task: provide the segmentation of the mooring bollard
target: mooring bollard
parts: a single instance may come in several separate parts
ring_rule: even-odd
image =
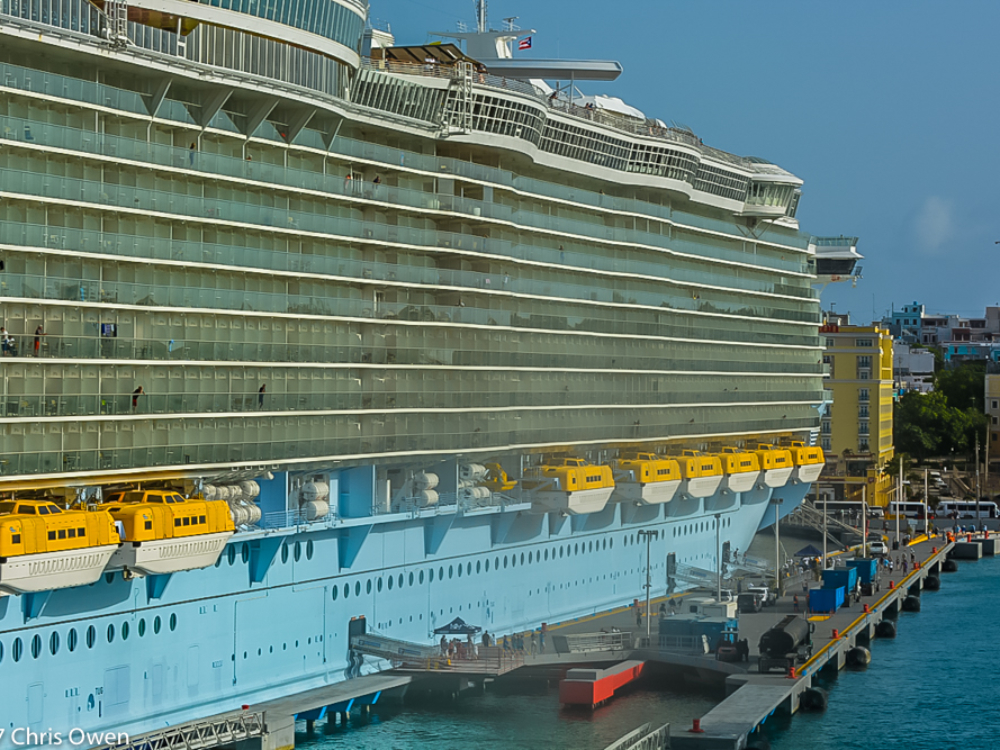
[[[935,554],[937,553],[937,547],[935,546],[933,547],[932,548],[932,553]]]
[[[832,638],[835,640],[839,638],[839,633],[838,629],[833,629],[832,632]]]
[[[868,603],[864,604],[864,610],[865,614],[869,614],[870,612],[870,607]]]
[[[889,587],[890,589],[894,589],[895,587],[895,583],[892,581],[889,582]]]
[[[700,723],[700,719],[693,719],[693,724],[692,728],[687,731],[693,733],[704,733],[704,729],[701,729]]]
[[[791,679],[797,679],[796,670],[795,666],[790,666],[786,678]]]

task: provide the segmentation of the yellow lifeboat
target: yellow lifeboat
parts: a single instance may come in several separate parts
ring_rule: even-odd
[[[541,511],[560,511],[571,514],[590,514],[603,510],[616,486],[609,466],[591,464],[582,458],[569,457],[550,460],[544,464],[526,471],[521,483],[532,503]]]
[[[761,468],[759,458],[755,453],[731,447],[726,447],[720,455],[725,475],[722,487],[734,493],[741,493],[751,491],[760,477]]]
[[[222,501],[207,501],[200,499],[187,499],[172,490],[151,490],[147,491],[128,491],[111,494],[103,507],[124,527],[125,542],[111,560],[111,565],[123,567],[135,575],[156,575],[201,568],[214,564],[224,549],[235,528],[228,504]]]
[[[614,462],[615,496],[621,500],[647,505],[668,503],[674,496],[681,483],[680,466],[676,460],[662,458],[654,453],[640,452],[621,456]]]
[[[784,486],[789,480],[794,469],[791,452],[787,449],[760,443],[755,451],[759,459],[761,468],[764,473],[764,483],[767,487],[776,488]]]
[[[792,480],[804,483],[813,483],[819,478],[825,465],[825,458],[822,448],[818,446],[806,446],[804,442],[798,441],[791,441],[786,448],[790,451],[795,469],[792,474]]]
[[[66,510],[47,500],[18,500],[0,503],[0,592],[7,594],[25,594],[91,584],[99,579],[111,557],[119,547],[120,540],[112,516],[103,511]]]
[[[511,479],[499,463],[485,463],[486,476],[479,484],[489,489],[493,492],[506,492],[512,490],[517,486],[517,482]]]
[[[678,460],[683,481],[681,492],[693,498],[703,498],[712,496],[719,488],[723,479],[723,469],[721,460],[718,456],[708,455],[692,450],[683,450]]]

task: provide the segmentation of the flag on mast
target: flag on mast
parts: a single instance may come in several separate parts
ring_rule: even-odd
[[[518,50],[526,50],[532,48],[532,37],[529,36],[519,41]]]

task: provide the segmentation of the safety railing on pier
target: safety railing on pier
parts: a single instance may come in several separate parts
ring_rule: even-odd
[[[655,730],[651,730],[651,724],[646,723],[605,748],[605,750],[664,750],[669,747],[669,724],[665,724]]]
[[[412,671],[447,672],[482,675],[500,675],[525,665],[525,652],[493,645],[488,647],[461,641],[446,649],[436,646],[429,646],[388,638],[370,633],[351,638],[351,648],[361,653],[390,661],[395,668]]]
[[[148,734],[130,737],[125,743],[114,745],[100,745],[91,750],[205,750],[261,736],[264,731],[264,723],[263,714],[258,712],[245,712],[214,719],[175,726]]]
[[[553,647],[557,653],[577,654],[591,652],[624,651],[630,650],[633,646],[631,632],[599,632],[597,633],[562,635],[552,635],[552,641]]]

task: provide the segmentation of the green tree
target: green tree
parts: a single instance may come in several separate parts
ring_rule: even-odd
[[[935,391],[942,393],[947,401],[948,406],[964,410],[973,409],[980,413],[984,412],[985,384],[986,367],[984,363],[964,363],[955,368],[942,370],[935,375]]]
[[[921,461],[934,456],[946,456],[953,453],[964,455],[972,451],[976,434],[984,434],[987,416],[973,408],[957,408],[951,405],[943,392],[935,391],[928,394],[909,392],[901,398],[894,411],[894,432],[896,449],[908,453]]]

